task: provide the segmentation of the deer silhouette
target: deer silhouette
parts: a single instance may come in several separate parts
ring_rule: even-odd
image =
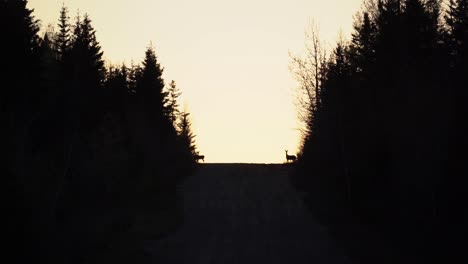
[[[286,150],[285,150],[287,163],[288,162],[290,161],[293,162],[296,160],[296,156],[294,155],[288,155],[288,150]]]
[[[198,151],[197,154],[195,155],[195,159],[198,163],[201,159],[204,163],[204,157],[206,156],[202,155],[199,155]]]

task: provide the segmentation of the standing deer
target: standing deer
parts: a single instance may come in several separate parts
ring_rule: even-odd
[[[288,155],[288,150],[286,150],[285,150],[287,163],[288,162],[290,161],[293,162],[296,160],[296,156],[294,155]]]
[[[198,163],[200,159],[201,160],[204,162],[204,157],[206,156],[202,155],[199,155],[198,151],[196,155],[195,154],[195,159]]]

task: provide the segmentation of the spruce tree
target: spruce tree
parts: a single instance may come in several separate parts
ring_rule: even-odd
[[[34,261],[32,256],[39,253],[32,245],[38,241],[34,234],[37,234],[37,230],[34,226],[34,219],[30,210],[33,204],[35,190],[30,181],[34,175],[28,174],[28,158],[27,143],[29,139],[30,124],[36,117],[35,110],[33,105],[35,90],[39,88],[37,83],[40,64],[38,51],[39,45],[39,38],[37,34],[39,30],[38,22],[34,17],[31,9],[27,8],[27,0],[5,0],[0,2],[0,20],[2,39],[0,46],[2,57],[0,64],[0,70],[2,74],[2,84],[0,100],[0,122],[2,122],[1,153],[1,172],[5,181],[4,188],[7,199],[5,215],[7,220],[5,236],[10,246],[8,253],[12,256],[5,256],[5,259],[10,259],[17,263]]]
[[[195,136],[192,131],[191,125],[192,126],[191,122],[189,118],[189,113],[185,112],[181,112],[180,114],[178,126],[179,135],[179,139],[181,143],[184,150],[184,155],[185,159],[189,162],[193,162],[194,160],[194,156],[196,155]]]
[[[178,101],[179,96],[180,97],[181,93],[176,85],[175,81],[173,80],[172,80],[166,92],[165,109],[165,114],[171,123],[175,126],[177,121],[177,119],[180,113]]]
[[[445,247],[453,254],[453,250],[463,252],[463,248],[453,244],[459,241],[466,241],[464,237],[455,234],[467,233],[466,222],[468,219],[468,211],[465,206],[468,200],[468,196],[466,194],[468,169],[466,165],[466,161],[468,157],[466,150],[468,147],[468,127],[466,121],[468,114],[468,108],[467,104],[468,98],[468,0],[450,0],[448,10],[445,17],[446,25],[448,29],[446,40],[449,60],[448,74],[449,80],[443,84],[449,87],[451,95],[451,109],[452,113],[450,117],[450,137],[449,174],[444,183],[444,188],[445,192],[444,199],[445,210],[441,213],[447,216],[443,223],[450,227],[448,233],[453,235],[451,237],[447,235],[443,238],[449,239],[456,242]]]
[[[145,53],[145,57],[143,63],[141,71],[141,75],[138,81],[137,86],[137,95],[144,106],[150,115],[154,115],[154,121],[161,122],[163,118],[163,113],[165,96],[164,87],[165,86],[164,81],[162,77],[163,69],[160,65],[157,59],[154,48],[150,45],[147,49]]]
[[[70,26],[67,7],[63,5],[60,11],[59,24],[58,22],[59,31],[57,35],[55,40],[57,49],[57,58],[61,61],[63,61],[66,53],[69,51],[71,42],[71,36]]]
[[[69,90],[68,96],[70,111],[74,115],[73,119],[79,122],[84,122],[81,127],[90,129],[94,126],[102,113],[103,87],[105,76],[105,70],[103,58],[103,53],[95,35],[96,33],[91,23],[89,16],[85,14],[82,20],[78,14],[76,21],[72,38],[70,56],[70,78],[67,89]]]
[[[35,74],[39,63],[37,56],[37,52],[39,45],[39,38],[37,34],[39,30],[38,21],[32,16],[32,10],[28,9],[26,0],[5,0],[0,3],[0,24],[5,26],[2,28],[5,41],[2,41],[1,48],[5,54],[2,56],[1,67],[2,73],[5,78],[2,98],[0,102],[1,107],[7,111],[16,111],[15,122],[29,118],[28,109],[29,92],[32,88],[30,84],[34,83]]]

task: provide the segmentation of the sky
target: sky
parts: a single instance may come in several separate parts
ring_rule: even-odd
[[[300,54],[304,51],[305,33],[312,23],[319,25],[321,38],[332,47],[340,35],[349,36],[352,30],[353,18],[362,5],[363,0],[161,0],[29,0],[28,8],[33,8],[35,17],[40,20],[43,28],[50,24],[57,25],[60,9],[63,3],[68,7],[70,17],[74,19],[79,9],[80,14],[88,13],[97,32],[97,38],[101,45],[107,63],[120,64],[141,63],[146,49],[151,43],[155,48],[159,61],[164,68],[163,77],[167,84],[174,79],[182,93],[181,106],[190,113],[198,149],[208,162],[281,163],[285,161],[285,149],[289,150],[289,155],[299,152],[301,123],[298,119],[295,104],[295,90],[298,86],[289,70],[290,59],[289,53]]]

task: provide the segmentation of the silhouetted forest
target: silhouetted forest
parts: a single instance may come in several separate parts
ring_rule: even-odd
[[[400,258],[396,263],[445,263],[458,258],[457,262],[466,262],[468,204],[468,168],[467,163],[468,125],[468,0],[373,0],[366,1],[362,11],[357,14],[351,40],[338,42],[329,56],[315,31],[311,33],[307,57],[293,57],[292,69],[302,84],[301,90],[307,95],[301,114],[308,123],[293,179],[296,186],[307,194],[307,199],[317,215],[332,228],[348,222],[354,222],[374,232],[391,246]]]
[[[78,15],[71,21],[66,6],[61,9],[56,27],[40,31],[39,24],[24,0],[4,0],[0,2],[1,47],[1,117],[2,129],[1,144],[2,176],[5,181],[5,209],[2,215],[8,219],[3,226],[4,241],[8,244],[7,255],[1,258],[10,263],[91,263],[107,250],[117,250],[112,255],[116,259],[140,239],[161,236],[174,229],[182,221],[176,189],[180,180],[194,171],[196,149],[188,113],[179,112],[178,98],[180,93],[173,80],[167,87],[162,77],[163,71],[152,46],[146,50],[143,63],[129,67],[124,65],[106,67],[102,51],[89,15]],[[127,261],[120,259],[123,263],[134,263],[136,258]]]

